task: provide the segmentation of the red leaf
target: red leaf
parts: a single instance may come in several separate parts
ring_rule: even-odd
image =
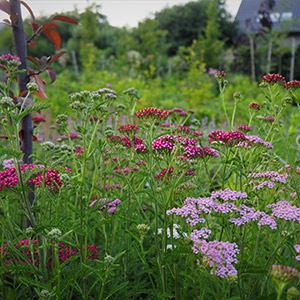
[[[46,25],[51,23],[48,23],[42,27],[42,30],[43,32],[50,40],[55,46],[58,51],[59,48],[61,43],[61,39],[59,33],[51,27],[49,26],[45,28]],[[51,24],[54,24],[58,26],[58,25],[54,23]]]
[[[38,60],[37,60],[34,58],[30,56],[27,56],[26,59],[32,62],[37,66],[39,66],[39,64]]]
[[[23,91],[19,93],[19,97],[21,97],[25,96],[28,92],[26,89],[25,91]]]
[[[77,21],[72,18],[65,16],[61,15],[57,15],[53,17],[52,20],[57,20],[70,23],[74,24],[79,25],[79,23]]]
[[[21,0],[20,2],[24,7],[25,5],[25,7],[28,11],[30,14],[32,19],[34,20],[35,18],[33,13],[29,5],[23,1]]]
[[[31,48],[35,47],[36,44],[32,39],[28,44]]]
[[[43,31],[47,29],[53,29],[55,27],[59,27],[59,25],[55,23],[51,22],[49,22],[45,24],[42,26],[42,29]]]
[[[63,51],[65,50],[61,51],[52,57],[49,63],[50,66],[54,61],[55,61],[61,56],[65,54],[66,52],[67,54],[67,51]]]
[[[40,98],[44,99],[48,99],[48,98],[45,93],[45,89],[44,84],[42,78],[38,75],[32,75],[32,76],[34,79],[39,88],[39,92],[35,91],[33,92]]]
[[[0,139],[8,139],[8,136],[0,136]]]
[[[53,69],[49,68],[47,68],[45,69],[49,76],[51,80],[50,84],[54,83],[56,79],[56,73]]]
[[[34,33],[35,32],[38,30],[39,26],[33,19],[32,21],[31,19],[30,24]]]
[[[33,141],[37,141],[38,139],[34,134],[33,137]]]
[[[11,12],[9,2],[8,2],[5,0],[0,0],[0,10],[4,11],[5,12],[9,15],[11,14]]]

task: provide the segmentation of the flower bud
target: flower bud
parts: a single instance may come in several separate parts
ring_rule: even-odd
[[[144,238],[150,229],[150,226],[149,226],[145,224],[138,224],[137,227],[137,229],[142,239],[143,238]]]
[[[39,89],[38,85],[34,82],[31,82],[26,85],[26,86],[29,92],[32,93],[34,91],[39,91]]]
[[[49,232],[48,233],[48,237],[51,239],[55,240],[59,240],[60,236],[61,238],[62,233],[58,228],[54,228]]]

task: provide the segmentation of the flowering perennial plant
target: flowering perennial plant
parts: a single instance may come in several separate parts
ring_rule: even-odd
[[[145,120],[153,118],[155,120],[167,119],[169,117],[170,113],[170,112],[166,110],[162,110],[155,108],[145,108],[145,109],[135,112],[135,114],[139,119],[143,119]]]
[[[265,82],[273,84],[281,84],[285,85],[286,81],[284,77],[274,73],[273,74],[269,74],[262,77],[262,81]]]
[[[230,146],[229,147],[238,145],[241,142],[247,140],[245,136],[242,132],[238,131],[232,131],[226,132],[219,130],[218,131],[210,132],[212,133],[208,134],[209,139],[208,140],[209,143],[216,142],[223,144],[226,146]]]
[[[249,108],[257,111],[261,110],[261,109],[260,105],[254,102],[250,104],[249,103]]]
[[[31,240],[26,239],[17,242],[13,246],[7,243],[0,247],[1,265],[8,266],[12,264],[16,265],[20,263],[26,265],[29,263],[33,264],[38,267],[40,264],[37,246],[37,239]],[[61,264],[65,262],[73,256],[79,256],[79,248],[72,248],[68,245],[60,242],[58,242],[58,259]],[[100,250],[94,245],[87,245],[87,259],[95,260],[99,260],[99,254]],[[53,268],[54,264],[53,255],[53,246],[49,246],[49,258],[47,264],[47,268]],[[15,254],[17,249],[22,255]],[[9,247],[14,247],[16,250],[12,251]]]
[[[62,182],[60,179],[60,175],[62,170],[64,172],[72,173],[70,169],[64,167],[60,168],[61,171],[57,170],[50,167],[45,167],[41,165],[24,164],[20,166],[21,171],[24,175],[27,171],[31,171],[36,169],[36,173],[32,175],[26,183],[28,185],[33,184],[37,187],[40,187],[43,183],[50,191],[56,191],[62,186]],[[20,182],[17,174],[16,168],[13,167],[1,172],[0,173],[0,192],[5,188],[13,188],[17,186]]]

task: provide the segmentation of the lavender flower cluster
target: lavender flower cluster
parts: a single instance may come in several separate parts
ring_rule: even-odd
[[[205,215],[210,214],[214,212],[218,214],[231,214],[234,216],[229,221],[239,226],[243,225],[251,221],[257,221],[257,226],[268,226],[272,229],[276,229],[277,225],[275,221],[276,214],[270,216],[264,212],[256,210],[243,204],[239,206],[229,201],[235,201],[247,198],[247,194],[237,191],[233,191],[229,189],[212,193],[211,197],[197,198],[187,198],[184,203],[184,206],[180,208],[173,208],[167,211],[167,215],[175,214],[180,216],[186,218],[186,222],[192,226],[194,226],[199,223],[206,223]],[[225,203],[220,203],[217,199],[221,199]]]
[[[260,137],[256,136],[252,135],[254,136],[246,136],[246,140],[245,141],[241,141],[237,146],[242,147],[249,149],[253,147],[254,146],[264,146],[269,149],[273,149],[274,147],[271,143],[263,140]]]
[[[101,204],[101,208],[100,206],[99,210],[104,210],[102,209],[108,208],[107,211],[107,213],[111,214],[116,210],[116,206],[122,202],[120,199],[116,199],[112,201],[111,200],[113,199],[102,198],[101,199],[93,201],[89,206],[92,207],[96,204]]]
[[[191,235],[191,238],[194,243],[192,249],[195,254],[200,254],[202,257],[203,263],[208,265],[211,269],[211,274],[223,278],[237,275],[237,271],[233,265],[239,262],[236,257],[239,252],[237,244],[235,243],[226,242],[214,240],[215,241],[208,241],[200,238],[207,238],[211,231],[205,228],[200,229],[202,230],[194,230]]]
[[[276,183],[282,184],[286,184],[287,182],[287,178],[290,176],[286,173],[280,174],[279,172],[273,171],[269,171],[265,172],[255,173],[250,173],[247,178],[251,178],[255,180],[250,180],[248,184],[245,184],[245,186],[250,185],[248,186],[253,186],[253,189],[258,190],[267,187],[270,189],[274,188],[278,184]]]

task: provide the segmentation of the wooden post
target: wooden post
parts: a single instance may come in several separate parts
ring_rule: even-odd
[[[28,69],[26,57],[27,57],[27,44],[25,38],[22,18],[20,6],[20,0],[10,0],[10,4],[11,14],[13,17],[13,22],[12,30],[14,41],[16,55],[20,58],[21,64],[19,69],[25,69],[26,72],[18,76],[18,84],[20,92],[27,90],[26,86],[29,81]],[[23,158],[23,164],[32,164],[32,158],[28,156],[32,155],[33,147],[33,131],[32,118],[31,114],[27,114],[21,121],[21,149],[24,155]]]
[[[294,36],[292,39],[291,52],[291,58],[290,75],[290,81],[294,80],[294,72],[295,58],[295,54],[296,44]]]

